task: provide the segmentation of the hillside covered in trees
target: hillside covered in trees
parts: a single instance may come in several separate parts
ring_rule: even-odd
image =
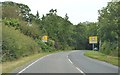
[[[118,46],[118,41],[120,41],[120,40],[118,37],[120,36],[119,27],[118,25],[120,25],[120,1],[118,2],[112,2],[108,3],[107,7],[105,7],[99,10],[99,13],[98,22],[80,22],[79,24],[75,25],[74,25],[69,21],[69,17],[66,12],[65,17],[58,16],[57,13],[57,9],[52,9],[46,14],[42,16],[39,16],[39,12],[37,10],[36,15],[32,15],[34,14],[30,13],[31,9],[26,5],[13,2],[7,2],[2,2],[2,44],[3,60],[1,61],[8,61],[17,59],[21,57],[28,56],[28,55],[43,52],[50,52],[60,50],[91,50],[93,45],[89,44],[89,36],[98,36],[98,44],[95,44],[95,47],[99,48],[99,51],[109,55],[118,56],[118,51],[120,50]],[[41,38],[45,35],[49,36],[48,37],[48,42],[44,43]]]

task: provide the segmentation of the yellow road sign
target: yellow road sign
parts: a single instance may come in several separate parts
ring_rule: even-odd
[[[45,35],[45,36],[42,37],[42,41],[45,42],[47,42],[48,38],[49,37]]]
[[[90,36],[89,39],[89,43],[92,44],[97,43],[97,36]]]

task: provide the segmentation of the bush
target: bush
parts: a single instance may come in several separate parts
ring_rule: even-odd
[[[17,30],[19,28],[20,24],[18,20],[14,19],[4,19],[3,21],[5,25],[11,26],[16,28]]]
[[[47,42],[46,43],[38,39],[36,39],[37,42],[42,49],[43,52],[50,52],[55,51],[55,47],[54,49],[53,45],[54,47],[53,42],[52,40]]]
[[[101,47],[101,51],[100,49],[101,52],[106,54],[109,55],[118,56],[118,47],[117,42],[114,42],[104,41]]]
[[[55,42],[52,40],[48,40],[48,42],[46,42],[47,45],[51,47],[54,47]]]
[[[29,26],[28,23],[23,22],[25,21],[21,21],[20,26],[20,31],[24,34],[33,38],[34,39],[39,38],[40,35],[41,37],[41,31],[38,26],[34,23],[33,22],[32,26]]]
[[[2,41],[3,45],[2,43],[3,47],[2,45],[3,53],[3,61],[13,60],[18,58],[32,54],[37,53],[41,51],[41,49],[37,43],[31,38],[27,36],[23,35],[25,34],[19,33],[21,32],[17,30],[16,31],[14,27],[9,27],[4,25],[2,26],[3,28],[3,37]]]

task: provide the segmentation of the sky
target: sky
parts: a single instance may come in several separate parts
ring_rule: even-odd
[[[69,17],[69,22],[70,20],[73,24],[77,24],[81,22],[87,22],[85,21],[93,22],[97,22],[98,16],[98,10],[103,8],[104,7],[108,5],[106,4],[112,0],[9,0],[11,1],[19,3],[25,4],[29,6],[31,10],[31,13],[35,15],[37,12],[38,11],[41,18],[43,16],[41,15],[48,13],[50,9],[57,9],[57,14],[60,16],[64,18],[66,13],[67,13],[67,14]],[[8,0],[0,0],[1,2],[6,1],[10,1]]]

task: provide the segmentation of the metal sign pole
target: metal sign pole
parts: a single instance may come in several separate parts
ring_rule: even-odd
[[[93,51],[94,49],[94,44],[92,44],[93,46]]]

